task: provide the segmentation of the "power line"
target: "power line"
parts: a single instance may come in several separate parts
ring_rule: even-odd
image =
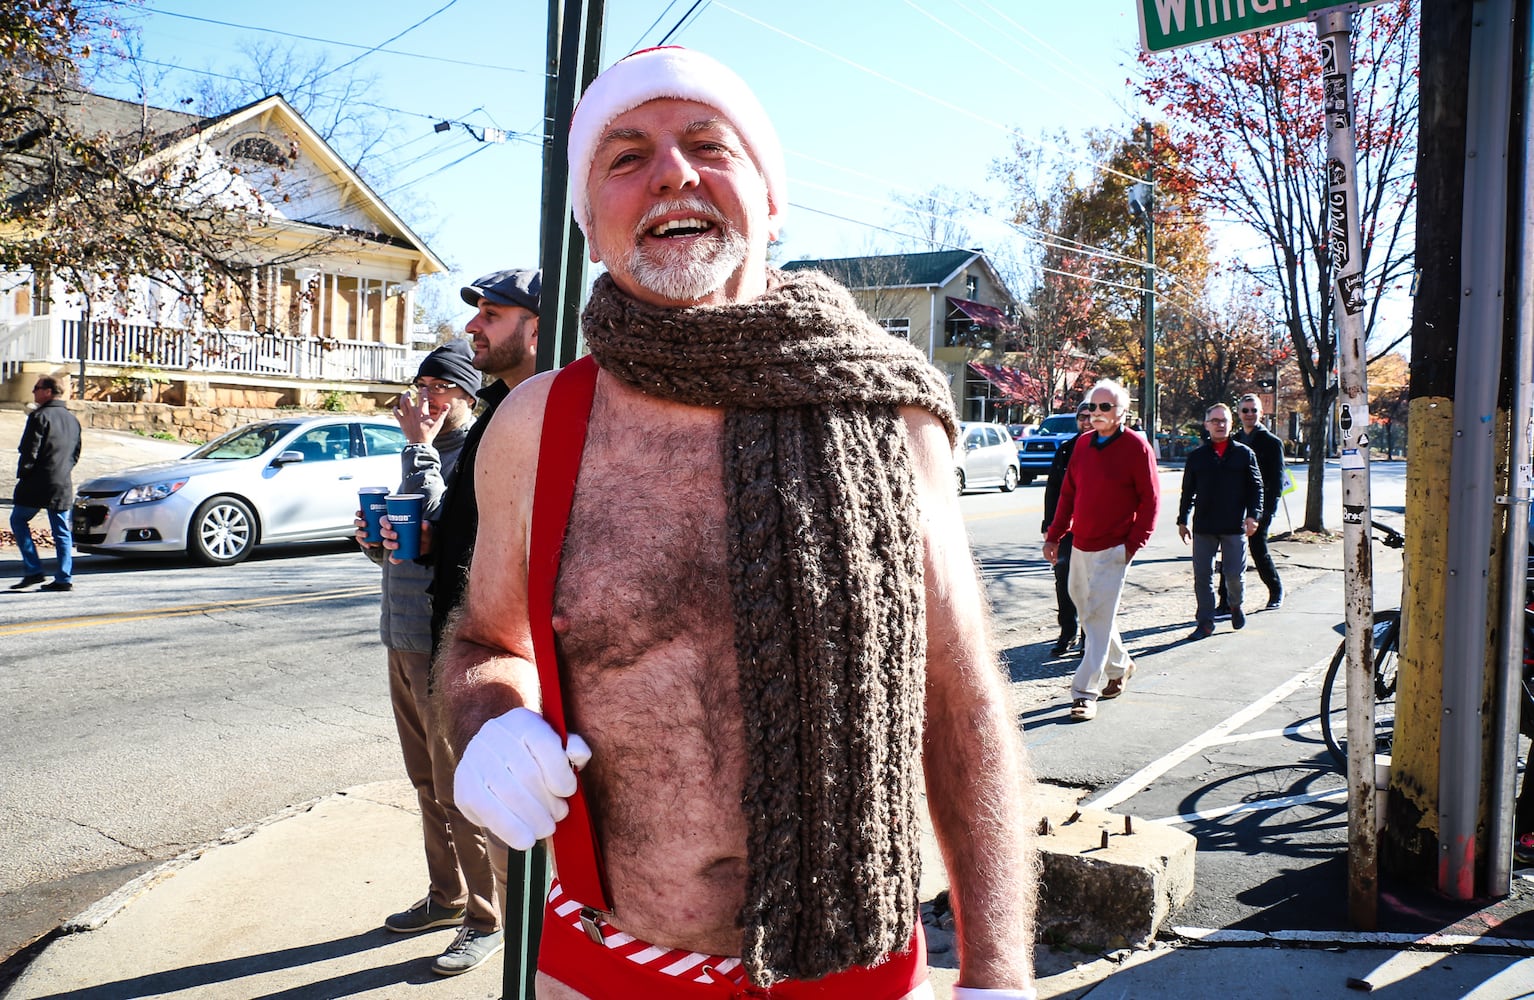
[[[656,45],[663,46],[677,33],[700,6],[706,6],[711,0],[694,0],[693,5],[672,28]]]
[[[1031,140],[1017,129],[979,114],[964,106],[923,91],[912,85],[850,59],[822,46],[795,35],[790,32],[732,7],[720,0],[711,0],[715,5],[743,19],[791,40],[886,83],[1026,142],[1031,142],[1043,148],[1049,148],[1105,172],[1137,183],[1144,179],[1123,172],[1085,156],[1080,153],[1037,140]]]
[[[405,29],[348,61],[315,78],[311,83],[315,83],[358,62],[367,56],[378,51],[388,44],[399,39],[449,9],[456,4],[458,0],[449,0],[443,6]]]
[[[336,47],[374,51],[385,54],[481,69],[527,74],[536,72],[543,76],[543,70],[535,71],[512,66],[489,64],[387,48],[297,33],[256,25],[243,24],[149,7],[131,6],[131,10],[145,12],[156,15],[242,30],[269,34]],[[111,0],[119,6],[130,6],[119,0]]]
[[[665,8],[656,17],[652,22],[629,47],[628,52],[631,53],[637,51],[640,47],[645,37],[647,37],[674,7],[679,0],[669,0]]]

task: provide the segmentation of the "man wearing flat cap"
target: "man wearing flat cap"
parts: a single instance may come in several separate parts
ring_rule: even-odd
[[[518,850],[551,836],[556,872],[539,947],[538,997],[828,997],[885,1000],[931,997],[918,909],[920,773],[925,772],[927,798],[951,884],[961,964],[956,998],[1031,998],[1033,866],[1023,808],[1030,780],[986,625],[986,608],[952,486],[953,411],[947,381],[913,348],[872,324],[843,288],[817,272],[778,272],[765,259],[788,202],[781,150],[771,122],[743,80],[711,58],[674,46],[634,53],[606,70],[585,93],[571,121],[569,173],[575,216],[605,274],[597,280],[581,322],[590,357],[528,381],[507,399],[486,431],[476,475],[481,517],[474,569],[454,636],[438,664],[440,697],[460,756],[454,787],[463,810]]]
[[[541,269],[512,269],[493,272],[460,289],[462,299],[477,311],[464,327],[473,347],[472,366],[495,380],[477,392],[483,406],[480,418],[468,436],[457,468],[448,483],[440,521],[433,527],[431,545],[434,562],[431,621],[434,653],[439,647],[450,616],[462,599],[477,532],[478,516],[474,478],[475,461],[481,435],[499,405],[515,387],[535,373],[541,286]]]

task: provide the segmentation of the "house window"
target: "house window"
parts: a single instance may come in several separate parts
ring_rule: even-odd
[[[978,280],[975,276],[966,274],[965,280],[966,294],[966,298],[973,300],[976,298],[978,287]]]
[[[251,136],[239,140],[230,146],[229,152],[232,156],[277,166],[287,165],[288,159],[279,146],[269,139],[261,136]]]
[[[906,317],[890,318],[879,320],[879,325],[892,335],[908,341],[910,332],[910,320]]]

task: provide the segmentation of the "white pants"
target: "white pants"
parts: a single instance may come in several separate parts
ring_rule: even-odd
[[[1121,545],[1104,550],[1086,553],[1078,547],[1072,549],[1069,576],[1070,595],[1077,608],[1079,622],[1086,635],[1081,663],[1072,681],[1072,699],[1097,700],[1108,679],[1122,678],[1131,665],[1131,660],[1121,641],[1116,625],[1116,614],[1126,576],[1128,564],[1125,547]]]

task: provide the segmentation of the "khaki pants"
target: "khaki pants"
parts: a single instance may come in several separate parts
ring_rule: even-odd
[[[483,934],[500,930],[505,890],[507,847],[488,840],[484,831],[467,820],[455,807],[453,796],[454,760],[444,734],[436,733],[427,694],[430,653],[389,650],[388,657],[391,700],[407,774],[417,792],[421,813],[431,899],[440,906],[466,908],[464,925]]]
[[[1116,614],[1127,572],[1128,563],[1125,547],[1120,545],[1104,550],[1086,553],[1078,547],[1072,549],[1069,573],[1069,588],[1085,638],[1082,661],[1072,680],[1072,699],[1097,700],[1108,679],[1122,678],[1132,663],[1121,641],[1116,625]]]

